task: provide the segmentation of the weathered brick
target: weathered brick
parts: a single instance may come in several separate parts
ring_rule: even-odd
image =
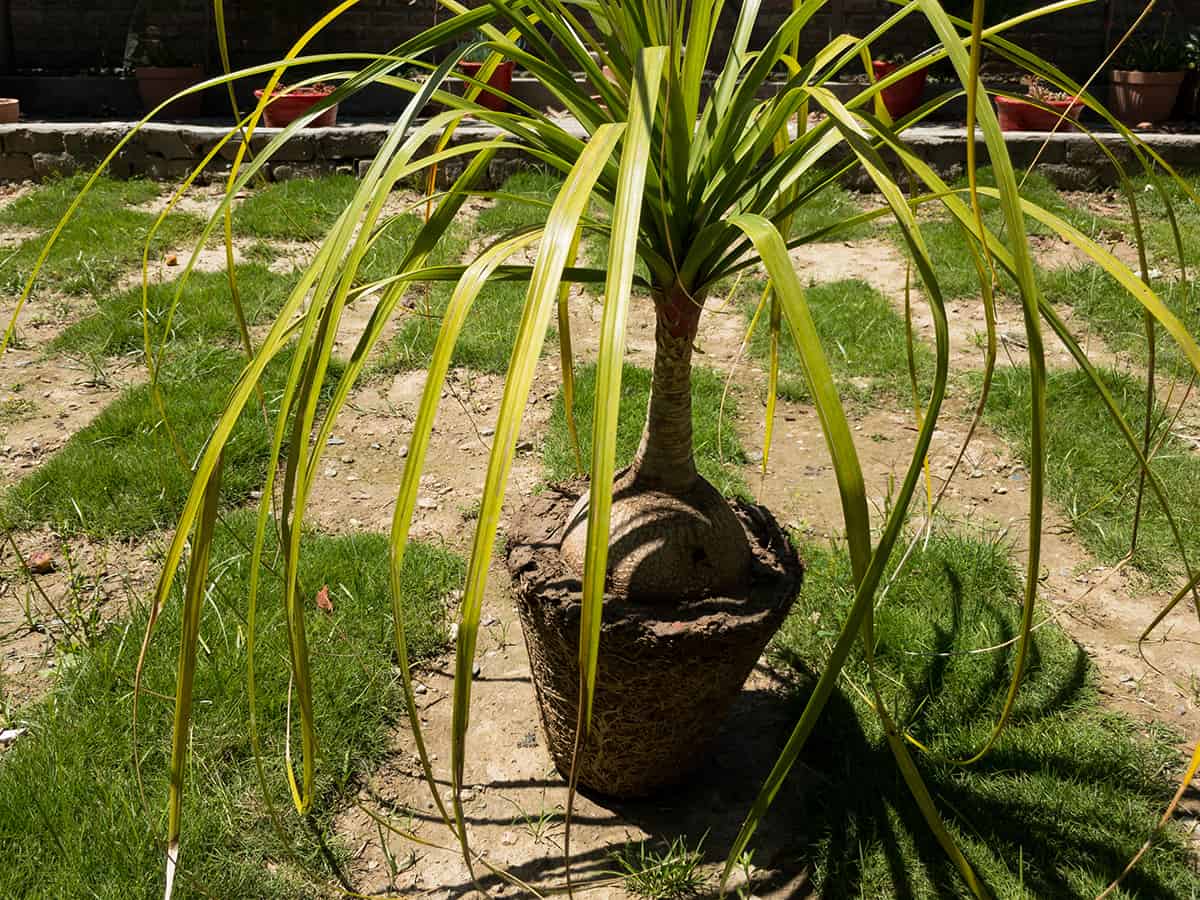
[[[10,153],[31,155],[37,153],[62,153],[64,148],[63,130],[49,126],[37,126],[15,125],[13,126],[0,126],[0,132],[3,136],[4,153]]]
[[[35,174],[31,156],[23,154],[5,154],[0,157],[0,181],[21,181],[33,178]]]
[[[34,178],[43,179],[73,174],[79,167],[76,160],[70,155],[64,152],[58,153],[42,153],[34,153],[31,158],[34,172]]]

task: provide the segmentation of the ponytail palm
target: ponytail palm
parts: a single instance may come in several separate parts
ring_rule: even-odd
[[[706,307],[733,278],[759,266],[770,280],[760,320],[776,343],[785,328],[795,344],[836,473],[856,598],[807,706],[732,850],[737,858],[814,728],[855,640],[871,659],[873,603],[885,568],[895,553],[939,418],[949,376],[949,331],[945,307],[916,213],[921,204],[937,203],[959,224],[976,261],[988,324],[988,374],[995,359],[992,275],[1004,270],[1019,288],[1027,336],[1032,435],[1029,556],[1023,635],[1004,713],[975,759],[985,753],[1002,730],[1021,680],[1037,585],[1044,482],[1045,376],[1041,337],[1045,324],[1076,354],[1102,395],[1106,391],[1067,327],[1040,295],[1024,226],[1029,215],[1078,246],[1119,281],[1200,371],[1200,348],[1145,280],[1054,214],[1024,202],[989,100],[978,84],[979,47],[986,40],[999,53],[1073,93],[1079,89],[1062,73],[1002,37],[1015,24],[1088,3],[1062,0],[982,31],[983,2],[975,3],[973,23],[948,17],[937,0],[897,1],[893,15],[865,36],[839,35],[809,58],[798,57],[801,36],[828,0],[801,0],[759,49],[749,45],[761,2],[728,5],[720,0],[495,0],[472,9],[448,0],[443,21],[388,53],[306,55],[308,42],[357,0],[347,0],[328,14],[279,62],[210,80],[208,87],[270,72],[269,90],[295,65],[324,65],[339,89],[251,158],[246,152],[262,103],[229,132],[243,137],[224,197],[196,250],[229,215],[231,200],[306,120],[368,85],[384,85],[409,98],[388,138],[265,337],[257,343],[195,468],[195,481],[167,553],[155,608],[166,602],[185,556],[187,570],[169,805],[168,893],[178,859],[192,682],[224,447],[271,361],[293,347],[252,553],[261,556],[276,502],[299,737],[287,768],[296,810],[306,814],[312,806],[317,749],[298,563],[309,496],[334,424],[402,299],[420,282],[453,282],[427,375],[396,500],[390,547],[396,645],[414,739],[439,812],[460,838],[468,864],[473,863],[458,797],[466,755],[473,665],[481,608],[518,434],[547,329],[556,316],[563,348],[562,383],[572,397],[568,286],[589,281],[603,288],[590,466],[592,490],[573,511],[561,552],[582,578],[580,722],[591,719],[604,593],[624,590],[668,598],[729,591],[746,574],[750,551],[736,518],[719,493],[698,475],[693,459],[690,379],[693,347]],[[924,289],[934,326],[935,370],[920,399],[921,429],[884,521],[872,523],[855,443],[789,251],[824,234],[792,234],[793,217],[851,167],[863,171],[885,202],[863,218],[889,217],[897,224]],[[483,286],[497,279],[528,285],[498,414],[457,631],[451,771],[454,801],[448,809],[435,785],[409,678],[399,578],[434,420],[457,338]],[[432,255],[497,155],[518,153],[564,178],[544,224],[502,236],[460,264],[432,264]],[[914,15],[928,21],[938,41],[912,69],[948,59],[959,85],[897,123],[878,100],[881,89],[909,74],[905,67],[843,102],[823,84],[840,71],[868,59],[874,42]],[[956,191],[904,146],[902,130],[940,105],[963,94],[984,135],[1003,220],[995,233],[983,224],[978,190]],[[627,324],[633,303],[652,303],[656,330],[652,387],[644,435],[632,466],[616,472],[615,443]],[[427,217],[402,262],[381,280],[362,284],[361,264],[389,222],[383,204],[395,186],[447,162],[463,163],[451,186],[431,197]],[[514,98],[511,112],[491,111],[474,100],[499,60],[511,59],[544,83],[584,133]],[[898,765],[926,818],[973,893],[987,894],[945,830],[901,732],[877,693],[874,702]],[[329,364],[347,302],[369,297],[375,308],[346,365],[334,379]],[[490,60],[464,97],[448,92],[445,82],[475,31],[482,31]],[[496,136],[455,143],[449,138],[468,115],[494,126]],[[1110,401],[1109,406],[1156,493],[1142,444]],[[607,247],[604,269],[579,264],[584,241]],[[729,47],[716,46],[719,17],[737,11]],[[253,627],[258,585],[250,585],[250,689],[253,694]],[[1154,155],[1129,136],[1143,165]],[[760,97],[764,83],[778,76],[771,97]],[[153,374],[161,361],[146,336]]]

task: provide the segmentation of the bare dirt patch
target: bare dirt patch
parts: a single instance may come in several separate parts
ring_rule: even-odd
[[[86,645],[113,622],[126,617],[131,605],[147,595],[157,574],[159,562],[157,542],[95,542],[79,535],[67,539],[47,529],[15,535],[11,544],[6,538],[0,549],[0,710],[25,704],[47,692],[61,663],[61,652],[69,654]],[[38,554],[46,554],[48,571],[31,572],[29,566]]]

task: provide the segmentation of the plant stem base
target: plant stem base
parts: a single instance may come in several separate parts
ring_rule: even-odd
[[[732,505],[754,550],[754,560],[740,596],[703,598],[670,603],[639,604],[636,597],[605,597],[593,720],[578,759],[579,784],[598,793],[616,797],[641,797],[686,778],[703,759],[725,716],[766,645],[783,622],[800,588],[804,567],[786,536],[766,509],[734,501]],[[510,532],[507,556],[548,746],[559,771],[569,778],[575,741],[579,692],[579,637],[581,583],[558,554],[566,518],[586,486],[580,482],[552,488],[530,500]]]

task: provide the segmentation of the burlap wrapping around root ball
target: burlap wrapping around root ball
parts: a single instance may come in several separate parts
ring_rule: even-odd
[[[579,756],[579,782],[586,787],[609,796],[638,797],[685,778],[702,760],[723,719],[770,638],[781,625],[799,590],[804,569],[778,524],[763,507],[733,503],[754,548],[754,561],[744,595],[640,606],[634,598],[605,598],[593,721]],[[579,690],[578,648],[581,586],[578,576],[565,570],[558,552],[566,517],[585,486],[573,482],[532,498],[510,532],[507,556],[548,746],[561,773],[569,774],[574,746]]]

